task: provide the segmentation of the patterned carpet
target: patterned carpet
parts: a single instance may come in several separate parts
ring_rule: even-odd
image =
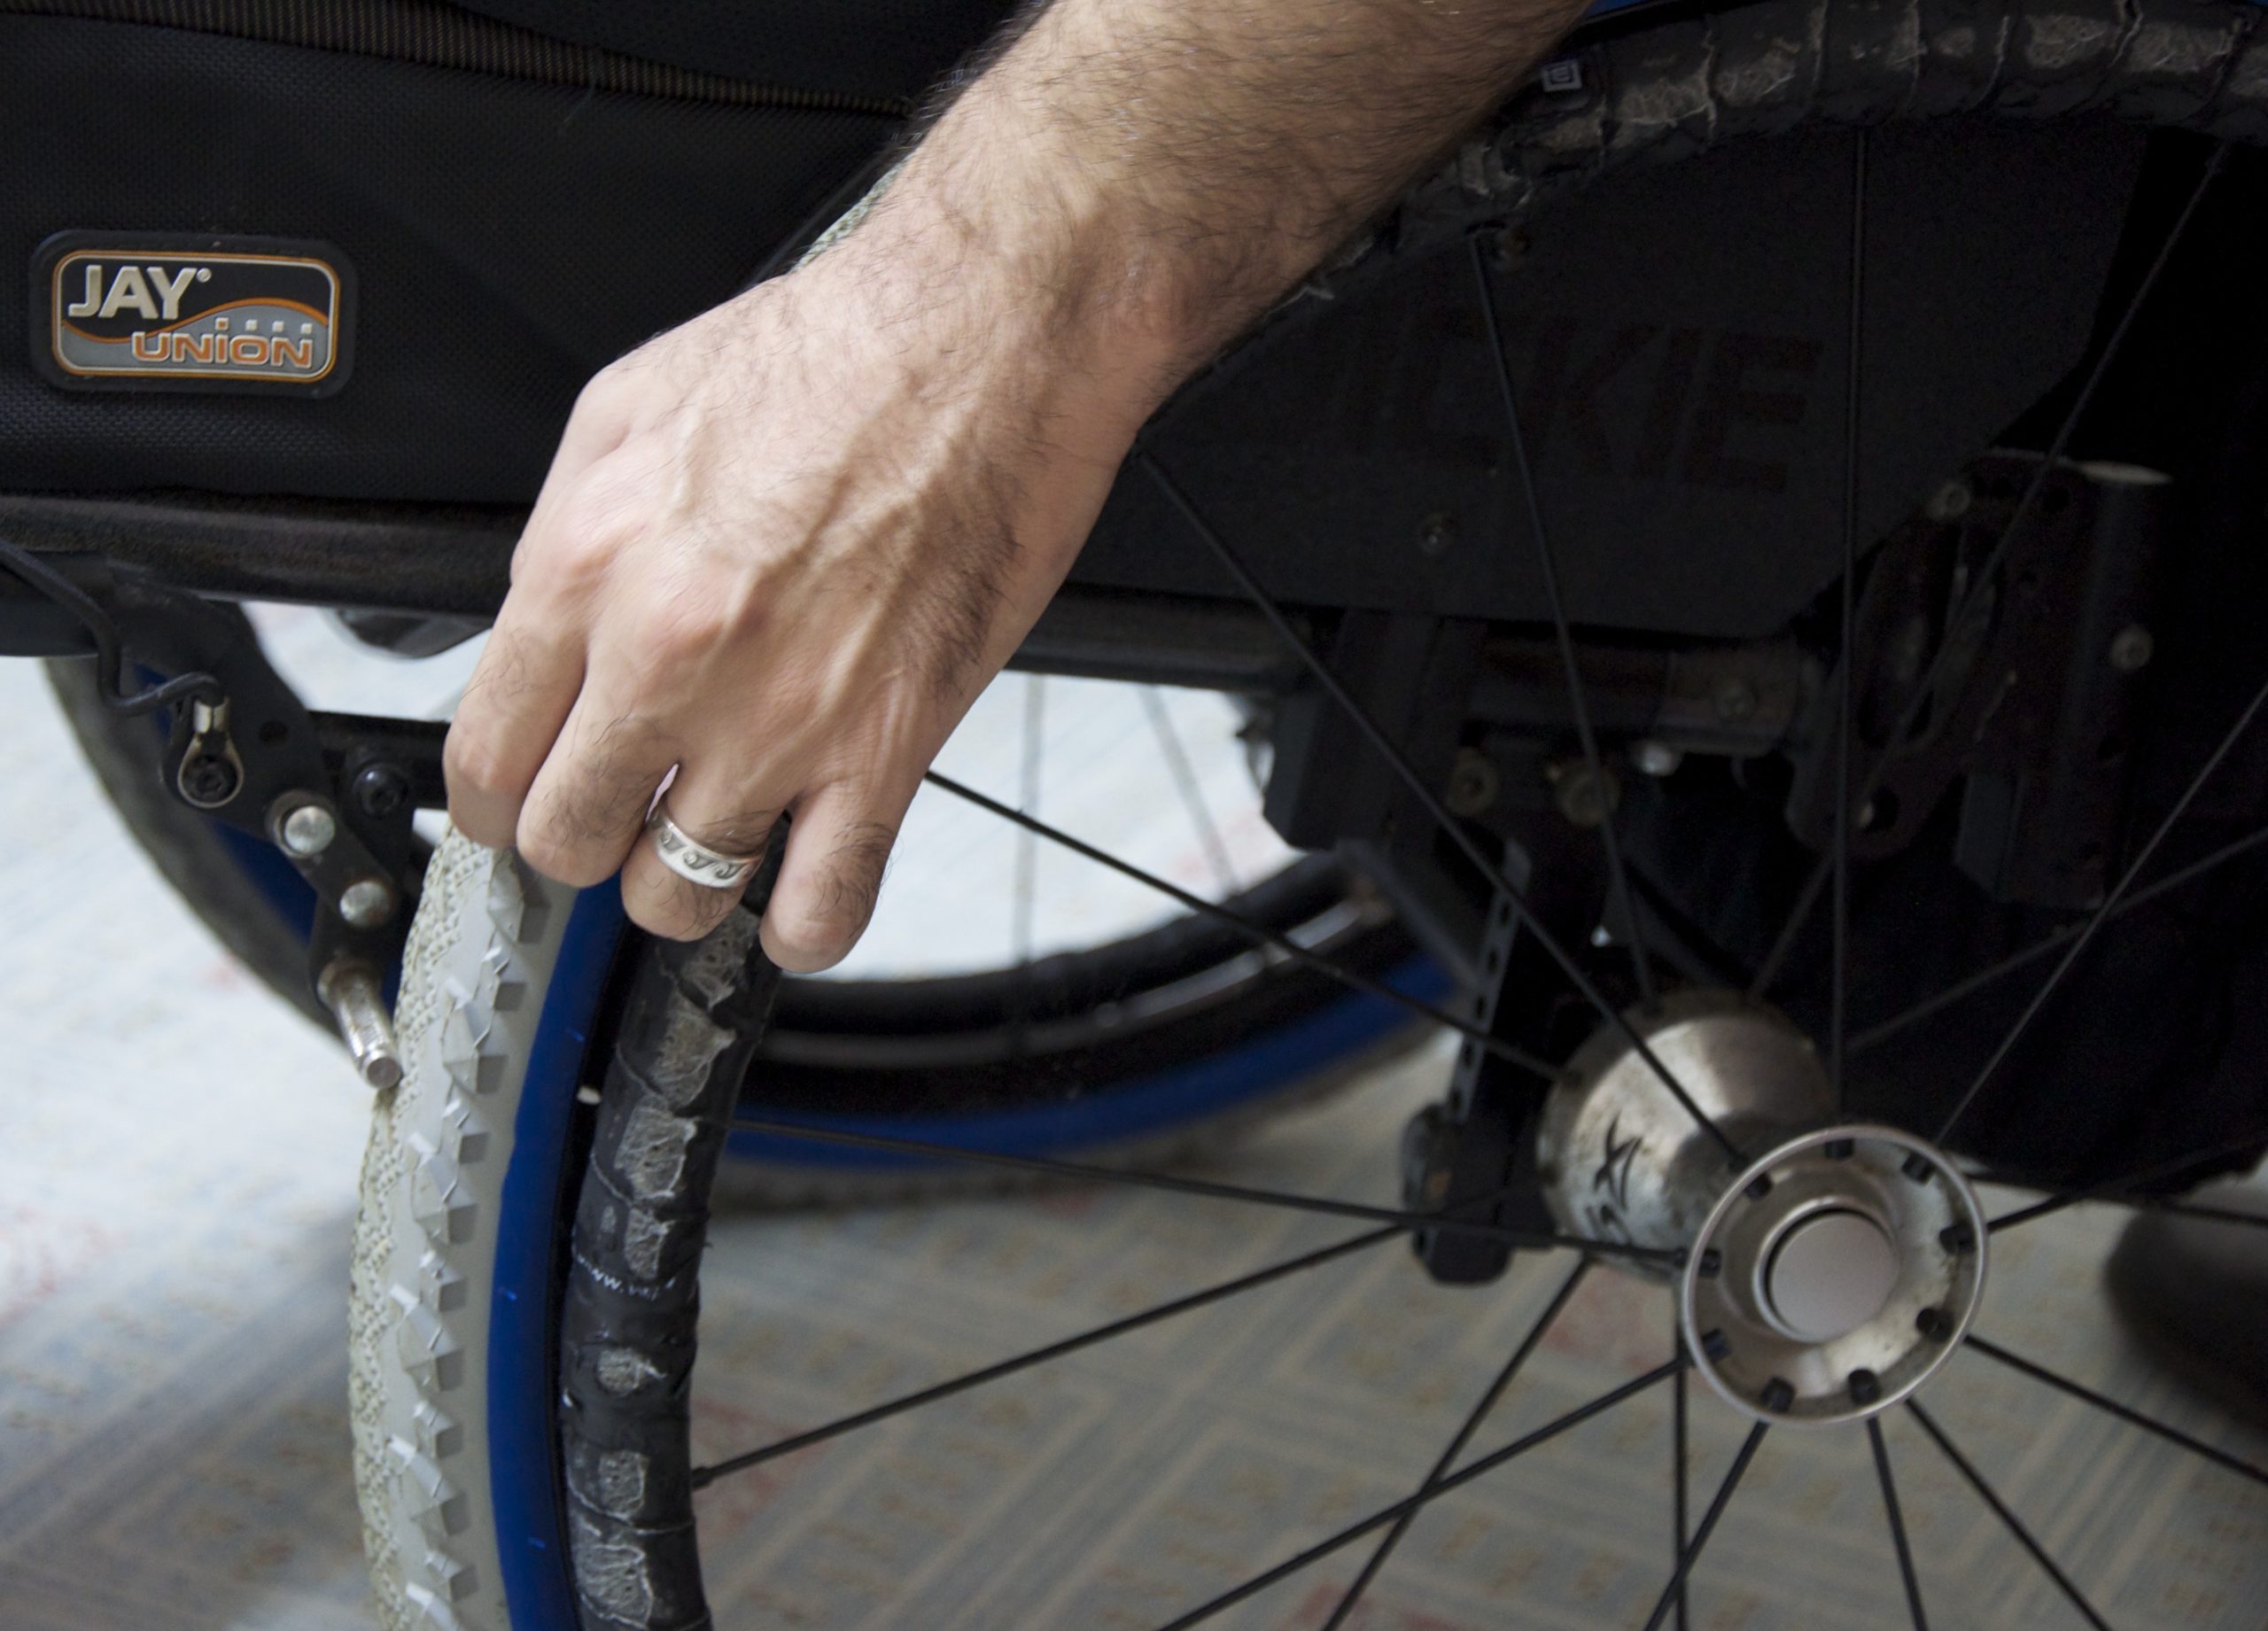
[[[127,842],[75,760],[33,668],[0,664],[0,730],[12,773],[0,785],[0,1619],[6,1631],[342,1631],[368,1625],[347,1464],[343,1334],[346,1248],[366,1100],[328,1044],[216,951]],[[701,1509],[720,1627],[738,1631],[1144,1631],[1412,1487],[1571,1264],[1528,1258],[1497,1286],[1443,1291],[1390,1245],[718,1485]],[[1355,1231],[1345,1224],[1115,1191],[723,1223],[712,1258],[697,1425],[705,1451],[729,1452]],[[1961,1355],[1925,1395],[1936,1415],[2109,1623],[2128,1631],[2268,1626],[2268,1492],[1974,1355]],[[1418,1521],[1346,1631],[1637,1627],[1670,1569],[1668,1389],[1646,1393],[1448,1498]],[[1785,1430],[1767,1439],[1709,1546],[1692,1588],[1690,1626],[1718,1631],[1907,1625],[1864,1435]],[[2089,1209],[2006,1237],[1979,1328],[2000,1341],[2258,1461],[2268,1442],[2219,1418],[2140,1362],[2107,1316],[2097,1276],[2117,1216]],[[1996,1628],[2084,1623],[1910,1420],[1887,1426],[1933,1626]],[[1496,1446],[1666,1357],[1670,1314],[1664,1293],[1604,1269],[1592,1273],[1473,1447]],[[1389,1138],[1442,1068],[1430,1054],[1267,1136],[1232,1163],[1239,1180],[1390,1200]],[[1214,1623],[1256,1631],[1315,1631],[1368,1550],[1363,1544],[1260,1594]],[[1715,1487],[1746,1424],[1696,1390],[1694,1511]]]

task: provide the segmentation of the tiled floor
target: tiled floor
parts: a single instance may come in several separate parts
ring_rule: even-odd
[[[30,664],[0,669],[0,1627],[8,1631],[329,1631],[368,1625],[346,1460],[343,1341],[346,1250],[365,1100],[328,1044],[217,952],[132,849],[76,761]],[[796,1459],[703,1497],[720,1625],[746,1631],[1138,1631],[1411,1487],[1566,1264],[1538,1259],[1490,1289],[1441,1292],[1390,1247]],[[741,1446],[1330,1239],[1333,1227],[1119,1192],[725,1223],[713,1252],[698,1429],[708,1448]],[[1976,1358],[1959,1356],[1929,1397],[1940,1417],[2121,1631],[2268,1625],[2268,1494]],[[1635,1627],[1667,1571],[1667,1396],[1658,1389],[1478,1483],[1421,1519],[1348,1631]],[[1863,1437],[1787,1431],[1767,1441],[1699,1571],[1690,1623],[1713,1631],[1905,1625]],[[2117,1219],[2097,1212],[2019,1233],[1996,1255],[1984,1330],[2256,1459],[2268,1443],[2213,1417],[2137,1360],[2102,1309],[2095,1276]],[[2082,1623],[1909,1422],[1889,1428],[1935,1626],[1991,1629]],[[1666,1355],[1669,1313],[1659,1291],[1596,1271],[1477,1446],[1495,1445]],[[1384,1139],[1441,1068],[1429,1055],[1263,1140],[1238,1163],[1239,1177],[1384,1200],[1392,1186]],[[1279,1631],[1320,1627],[1360,1549],[1262,1594],[1220,1623]],[[1715,1485],[1743,1423],[1696,1394],[1696,1501]]]

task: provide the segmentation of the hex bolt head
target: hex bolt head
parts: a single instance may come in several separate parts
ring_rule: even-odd
[[[1759,1201],[1768,1196],[1774,1187],[1773,1181],[1768,1174],[1761,1174],[1749,1184],[1744,1192],[1747,1198],[1753,1201]]]
[[[1699,1278],[1712,1279],[1718,1278],[1722,1270],[1722,1258],[1718,1247],[1704,1248],[1696,1270]]]
[[[311,800],[297,804],[283,813],[276,827],[277,842],[288,853],[301,858],[312,858],[326,851],[337,835],[337,821],[330,811],[322,804]]]
[[[1940,1247],[1950,1254],[1962,1255],[1975,1250],[1977,1243],[1976,1234],[1972,1225],[1965,1222],[1960,1222],[1947,1226],[1940,1231],[1938,1238]]]
[[[1908,1179],[1916,1183],[1927,1183],[1935,1177],[1934,1165],[1923,1155],[1916,1152],[1908,1154],[1901,1165],[1901,1171]]]
[[[1915,1328],[1924,1337],[1935,1341],[1941,1341],[1949,1337],[1953,1329],[1953,1320],[1941,1309],[1935,1307],[1924,1307],[1915,1316]]]
[[[1721,1329],[1712,1329],[1702,1336],[1701,1346],[1704,1355],[1713,1362],[1721,1362],[1731,1353],[1731,1344]]]
[[[395,892],[392,885],[382,878],[370,876],[359,879],[347,886],[341,895],[338,908],[341,917],[352,927],[368,929],[381,927],[392,916],[396,903]]]
[[[1630,745],[1629,762],[1640,774],[1654,779],[1666,778],[1674,773],[1682,765],[1684,756],[1679,749],[1653,738],[1643,738]]]
[[[1879,1379],[1874,1371],[1861,1368],[1852,1371],[1847,1379],[1848,1394],[1853,1403],[1862,1407],[1874,1404],[1880,1399],[1882,1391]]]
[[[1826,1159],[1839,1161],[1852,1159],[1855,1150],[1854,1140],[1845,1138],[1829,1140],[1822,1147],[1821,1153]]]
[[[233,761],[223,754],[202,750],[185,758],[177,774],[177,783],[183,795],[198,807],[210,809],[230,803],[241,787],[242,776]]]
[[[2109,659],[2114,669],[2122,673],[2134,673],[2147,666],[2154,656],[2155,643],[2151,632],[2142,625],[2132,624],[2122,629],[2113,637],[2109,649]]]
[[[352,790],[356,804],[365,813],[378,819],[395,814],[409,802],[411,789],[408,779],[398,767],[382,762],[364,765],[354,776]]]
[[[1770,1379],[1761,1393],[1759,1402],[1765,1409],[1778,1413],[1788,1411],[1794,1402],[1795,1393],[1791,1385],[1784,1379],[1776,1377]]]

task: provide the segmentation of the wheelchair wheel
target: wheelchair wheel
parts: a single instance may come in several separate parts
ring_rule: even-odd
[[[1953,711],[1926,651],[1881,698],[1843,669],[1812,698],[1844,743],[1820,829],[1790,835],[1806,799],[1759,767],[1630,761],[1659,786],[1617,804],[1587,723],[1557,806],[1613,882],[1572,937],[1543,921],[1550,857],[1513,880],[1414,776],[1406,789],[1489,882],[1491,952],[1542,957],[1531,1052],[1487,1019],[1451,1027],[1538,1079],[1537,1131],[1474,1186],[1435,1159],[1454,1115],[1423,1116],[1374,1166],[1404,1182],[1394,1205],[1172,1169],[1065,1161],[953,1127],[878,1130],[812,1093],[757,1113],[788,998],[745,910],[694,947],[629,936],[608,895],[553,889],[508,856],[449,838],[435,852],[402,980],[403,1083],[379,1105],[355,1249],[352,1370],[358,1469],[373,1575],[389,1626],[645,1631],[722,1625],[1359,1627],[1476,1624],[1603,1555],[1624,1560],[1635,1506],[1655,1569],[1643,1594],[1553,1596],[1557,1621],[1686,1625],[1723,1549],[1739,1549],[1745,1596],[1726,1623],[1808,1625],[1862,1549],[1881,1588],[1847,1623],[2256,1625],[2268,1594],[2261,1448],[2225,1425],[2194,1430],[2042,1360],[2047,1305],[2009,1296],[1987,1263],[2021,1258],[2036,1221],[2093,1201],[2179,1208],[2186,1186],[2268,1146],[2260,1029],[2268,680],[2248,627],[2156,657],[2137,843],[2127,863],[2057,911],[1948,908],[1944,882],[1990,868],[1934,826],[1892,852],[1893,780]],[[728,1271],[709,1208],[728,1146],[748,1138],[1162,1192],[1190,1204],[1169,1244],[1227,1277],[943,1379],[907,1380],[812,1425],[792,1420],[788,1356],[758,1336],[696,1358],[703,1280],[766,1316],[765,1284],[799,1270],[781,1251]],[[2020,119],[2101,107],[2244,136],[2268,134],[2231,88],[2268,86],[2268,39],[2209,6],[2128,14],[2083,83],[2067,74],[2070,19],[2045,4],[1995,13],[1992,60],[1928,27],[1838,88],[1838,52],[1885,12],[1777,1],[1735,12],[1740,41],[1772,44],[1774,74],[1747,78],[1710,20],[1634,25],[1580,58],[1602,97],[1570,113],[1527,92],[1460,166],[1551,184],[1482,188],[1476,228],[1640,159],[1685,159],[1744,131],[1835,145],[1861,212],[1869,127],[1950,114],[1935,73],[1965,64],[1960,113]],[[1441,1280],[1443,1239],[1565,1256],[1557,1268],[1420,1309],[1418,1268],[1370,1271],[1394,1361],[1447,1375],[1471,1410],[1386,1499],[1348,1468],[1359,1427],[1307,1410],[1283,1354],[1324,1351],[1346,1333],[1291,1325],[1161,1377],[1139,1333],[1412,1238]],[[2105,485],[2115,507],[2151,478],[2067,456],[2093,384],[2052,401],[2039,449],[1987,463],[1942,627],[2010,615],[2036,587],[2001,570],[2055,493]],[[1461,1584],[1373,1616],[1398,1549],[1432,1507],[1596,1421],[1586,1442],[1638,1468],[1589,1509],[1531,1488],[1487,1533],[1523,1549],[1490,1565],[1447,1542],[1428,1554]],[[800,1507],[799,1477],[867,1432],[905,1430],[972,1396],[994,1402],[947,1418],[951,1471],[919,1500],[881,1473],[854,1487],[889,1518],[880,1550],[827,1499]],[[2106,1422],[2099,1464],[2009,1472],[1978,1456],[1975,1412],[2054,1405]],[[2158,239],[2101,325],[2098,383],[2228,158],[2181,152]],[[1243,1363],[1293,1391],[1254,1421],[1295,1441],[1272,1461],[1172,1422]],[[1849,539],[1843,582],[1794,632],[1835,672],[1896,584]],[[1150,1415],[1104,1434],[1088,1394],[1060,1420],[1027,1403],[1045,1366],[1130,1344],[1108,1377]],[[1545,1386],[1551,1345],[1602,1295],[1658,1299],[1656,1342],[1597,1345]],[[1339,1221],[1269,1261],[1199,1200],[1259,1216]],[[888,1294],[959,1297],[976,1328],[995,1303],[980,1253],[963,1287],[913,1270]],[[1815,860],[1796,890],[1759,885],[1746,843],[1763,833]],[[1476,238],[1468,254],[1490,335],[1503,261]],[[1268,1038],[1217,1033],[1206,1057],[1234,1080]],[[713,1366],[730,1364],[740,1412],[699,1420]],[[1005,1487],[1043,1449],[1076,1490]],[[2124,676],[2154,663],[2121,628],[2101,656]],[[1235,563],[1235,548],[1162,476],[1183,518]],[[1569,619],[1556,615],[1571,691],[1586,685]],[[936,1535],[944,1562],[900,1554],[907,1534]],[[857,1573],[845,1619],[812,1606]],[[1866,418],[1853,385],[1847,451],[1855,468]],[[1490,1412],[1546,1404],[1483,1439]],[[2160,24],[2199,50],[2142,49]],[[1689,1487],[1700,1443],[1722,1472]],[[1741,118],[1709,100],[1735,75]],[[1076,1113],[1076,1072],[1052,1091]]]

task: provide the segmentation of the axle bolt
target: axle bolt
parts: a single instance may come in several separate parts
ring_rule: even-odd
[[[1854,1403],[1862,1407],[1875,1404],[1882,1395],[1879,1379],[1874,1371],[1865,1369],[1857,1369],[1850,1373],[1847,1382],[1849,1395]]]
[[[1731,1344],[1722,1330],[1713,1328],[1702,1335],[1701,1345],[1704,1355],[1713,1362],[1722,1362],[1731,1351]]]
[[[1935,1175],[1934,1165],[1918,1152],[1907,1155],[1901,1166],[1901,1172],[1910,1180],[1916,1183],[1928,1183]]]
[[[1977,1243],[1974,1229],[1964,1222],[1949,1225],[1939,1231],[1938,1239],[1941,1247],[1949,1254],[1957,1255],[1965,1254],[1974,1250]]]
[[[1746,1186],[1744,1192],[1748,1199],[1753,1201],[1759,1201],[1768,1196],[1774,1187],[1772,1179],[1768,1174],[1760,1174]]]
[[[276,831],[279,845],[292,856],[308,859],[320,855],[329,848],[337,835],[337,821],[330,810],[321,804],[311,800],[298,804],[284,812],[277,821]]]
[[[345,921],[356,928],[371,929],[382,926],[392,916],[397,898],[392,886],[382,878],[369,875],[348,885],[340,897],[338,910]]]
[[[1702,1252],[1697,1266],[1697,1272],[1701,1278],[1714,1279],[1721,1273],[1722,1262],[1721,1254],[1717,1247],[1707,1247]]]
[[[1851,1159],[1854,1153],[1855,1146],[1853,1140],[1849,1138],[1837,1138],[1828,1141],[1821,1148],[1821,1153],[1826,1159],[1839,1161]]]
[[[1915,1327],[1922,1335],[1934,1341],[1943,1341],[1950,1336],[1953,1324],[1942,1309],[1933,1307],[1926,1307],[1920,1311],[1915,1319]]]
[[[1769,1381],[1760,1394],[1760,1402],[1765,1409],[1776,1412],[1784,1412],[1793,1404],[1795,1395],[1793,1386],[1784,1379],[1775,1377]]]
[[[358,807],[367,815],[381,819],[398,812],[410,799],[410,788],[407,777],[394,765],[382,762],[366,765],[353,777],[353,794]]]

